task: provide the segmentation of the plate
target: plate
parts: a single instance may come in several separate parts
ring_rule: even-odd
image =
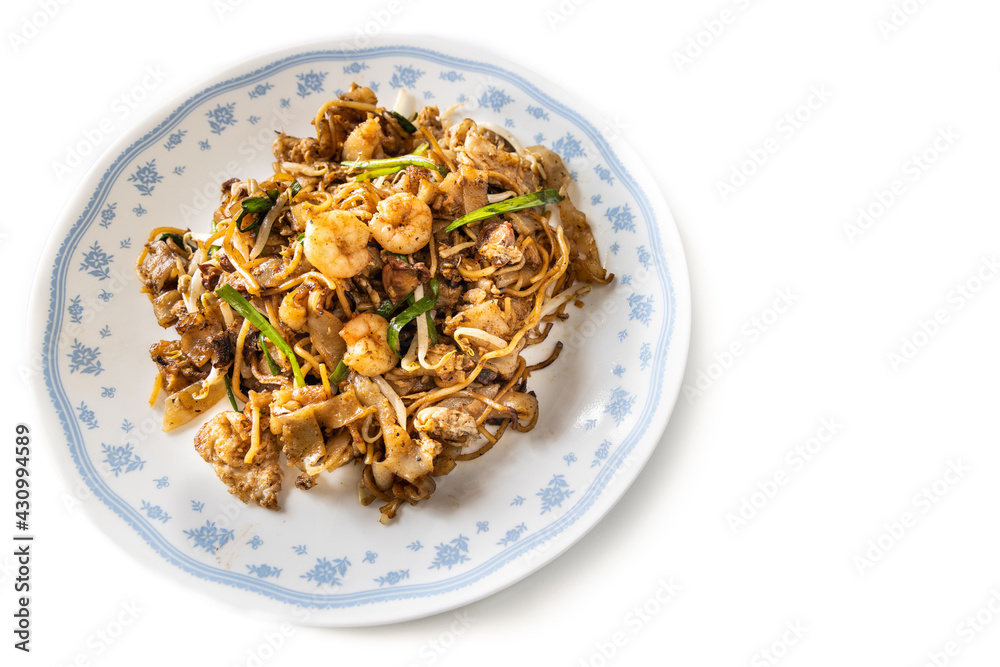
[[[689,342],[690,304],[687,270],[675,223],[652,178],[617,137],[603,135],[598,117],[553,85],[509,63],[467,47],[408,39],[373,42],[362,49],[328,42],[269,55],[220,74],[125,137],[100,160],[58,222],[36,282],[33,321],[43,363],[45,403],[50,403],[69,447],[59,454],[73,487],[82,479],[101,503],[86,504],[98,525],[131,552],[198,590],[260,616],[328,626],[362,626],[414,619],[468,604],[522,579],[566,550],[600,520],[634,480],[659,441],[679,391]],[[371,87],[388,106],[400,88],[441,109],[462,101],[465,115],[504,126],[527,145],[541,142],[561,154],[575,177],[572,198],[588,216],[614,282],[595,289],[554,335],[567,345],[558,363],[531,377],[542,411],[534,431],[508,434],[487,456],[464,464],[440,481],[433,497],[415,507],[404,506],[391,526],[379,525],[377,509],[359,505],[353,469],[336,471],[307,493],[286,482],[280,513],[244,505],[233,497],[191,447],[198,422],[166,435],[160,432],[162,405],[147,405],[155,371],[146,351],[152,343],[175,335],[159,328],[134,274],[134,263],[151,229],[168,225],[206,231],[223,180],[270,175],[270,146],[276,130],[311,137],[314,110],[353,81]]]

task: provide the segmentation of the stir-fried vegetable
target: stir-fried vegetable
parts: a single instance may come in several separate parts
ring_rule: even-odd
[[[433,322],[433,318],[431,316],[429,312],[425,314],[425,318],[428,328],[429,342],[431,346],[439,344],[439,340],[437,330]]]
[[[390,321],[386,339],[393,351],[398,355],[400,354],[398,342],[399,334],[403,327],[417,317],[429,312],[436,305],[439,294],[439,283],[437,278],[432,278],[428,283],[432,294],[425,296],[411,305]]]
[[[258,340],[258,345],[263,352],[267,362],[269,370],[273,375],[277,375],[280,373],[280,369],[272,357],[267,347],[262,340]]]
[[[479,208],[457,219],[448,225],[446,231],[450,232],[466,224],[482,220],[498,214],[516,211],[541,205],[558,202],[564,199],[555,189],[545,189],[533,193],[515,197]]]
[[[411,292],[406,298],[394,304],[391,300],[384,300],[375,311],[375,313],[387,319],[397,310],[402,303],[406,303],[412,306],[414,303],[414,292]],[[425,315],[431,346],[438,344],[438,336],[430,312],[426,312]],[[389,254],[410,265],[410,258],[405,255],[390,252]],[[422,144],[424,148],[428,144]]]
[[[397,121],[400,125],[403,130],[410,134],[417,132],[417,128],[404,116],[396,111],[392,111],[391,114]]]
[[[248,197],[241,202],[242,210],[235,221],[238,231],[243,232],[247,232],[256,229],[260,224],[265,214],[273,207],[279,196],[279,191],[275,189],[265,191],[267,196]],[[290,194],[290,198],[295,196],[301,190],[301,186],[296,179],[289,187]],[[254,220],[254,222],[245,227],[241,224],[243,219],[249,213],[257,214]]]
[[[190,245],[186,244],[182,236],[176,233],[168,232],[160,235],[159,240],[162,241],[169,239],[173,240],[177,247],[187,252],[191,252],[192,250]],[[197,250],[197,244],[192,241],[195,250]]]
[[[350,369],[341,358],[333,373],[329,377],[331,383],[338,384],[344,380],[350,374]]]
[[[415,155],[408,155],[399,157],[382,159],[347,161],[341,162],[342,166],[363,171],[367,171],[385,169],[392,167],[398,167],[401,169],[411,165],[437,171],[443,175],[447,175],[447,169],[435,163],[428,159]]]
[[[236,398],[232,389],[232,385],[228,371],[223,377],[224,382],[229,400],[232,407],[235,412],[241,412],[237,402]]]
[[[262,197],[251,197],[244,199],[241,203],[242,210],[235,222],[239,232],[247,232],[253,230],[258,226],[261,219],[259,214],[252,223],[245,227],[241,223],[248,213],[263,214],[267,212],[273,205],[273,201],[267,196]]]
[[[361,181],[370,180],[382,176],[394,174],[404,169],[405,165],[399,165],[401,166],[388,167],[366,171],[356,176],[355,180],[359,182]]]
[[[248,320],[267,338],[278,348],[290,363],[295,380],[296,386],[305,386],[304,378],[293,351],[280,334],[263,315],[259,312],[241,295],[231,286],[231,285],[225,284],[218,288],[215,293],[228,303],[231,308]]]
[[[402,306],[406,300],[402,300],[397,303],[393,303],[391,299],[387,298],[382,301],[374,312],[386,319],[388,319],[392,316],[394,312]]]

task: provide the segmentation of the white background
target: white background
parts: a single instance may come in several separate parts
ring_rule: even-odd
[[[0,254],[8,286],[4,348],[0,473],[0,536],[12,534],[14,424],[33,427],[33,653],[12,650],[12,549],[0,549],[4,664],[212,665],[295,664],[466,665],[637,665],[985,665],[1000,656],[1000,546],[997,430],[1000,282],[991,263],[1000,249],[996,212],[1000,51],[996,37],[1000,5],[988,0],[674,1],[652,11],[633,1],[465,3],[389,2],[171,2],[16,0],[6,3],[2,28],[4,162]],[[622,132],[652,170],[675,214],[690,264],[694,318],[686,387],[662,441],[632,489],[601,524],[566,554],[519,584],[459,611],[377,629],[318,629],[261,622],[169,582],[98,532],[82,507],[66,507],[69,483],[55,472],[55,459],[67,453],[48,406],[34,403],[32,361],[24,356],[29,288],[50,227],[99,154],[146,117],[189,94],[204,78],[241,60],[304,41],[357,36],[358,32],[434,36],[479,46],[540,74],[586,102]],[[147,67],[164,73],[124,119],[112,111],[116,100],[150,81]],[[53,167],[89,137],[95,149],[66,174]],[[129,624],[110,644],[98,638],[121,620]],[[820,434],[809,462],[793,453]],[[857,225],[859,206],[876,213],[865,229]],[[94,140],[93,131],[108,117],[112,127]]]

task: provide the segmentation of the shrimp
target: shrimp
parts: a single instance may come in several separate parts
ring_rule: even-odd
[[[365,160],[372,158],[381,141],[382,137],[381,128],[377,118],[371,118],[357,126],[348,136],[344,142],[342,152],[342,159],[346,161]]]
[[[328,278],[340,279],[353,277],[361,272],[371,259],[367,246],[370,236],[368,228],[354,215],[346,211],[334,210],[327,210],[311,216],[306,227],[304,242],[304,253],[309,262]]]
[[[391,349],[386,339],[389,324],[387,320],[379,315],[370,312],[356,315],[340,330],[340,336],[347,345],[347,350],[343,357],[343,363],[361,375],[372,377],[384,374],[394,368],[398,362],[398,357]]]
[[[295,331],[300,332],[304,331],[307,323],[307,314],[306,301],[310,292],[309,287],[301,285],[299,287],[285,295],[282,300],[279,307],[279,321]]]
[[[401,254],[411,254],[423,248],[430,240],[432,228],[432,214],[430,208],[422,200],[407,192],[402,192],[391,195],[378,204],[376,213],[369,224],[372,234],[380,245],[389,252]]]

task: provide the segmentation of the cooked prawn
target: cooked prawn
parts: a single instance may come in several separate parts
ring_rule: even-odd
[[[399,360],[398,356],[393,352],[386,340],[389,324],[387,320],[379,315],[370,312],[356,315],[340,330],[340,335],[347,345],[347,350],[343,357],[343,362],[353,370],[362,375],[370,377],[384,374],[396,366]]]
[[[377,118],[371,118],[357,126],[348,136],[344,142],[342,152],[342,159],[346,161],[361,160],[366,160],[372,157],[381,144],[382,135],[380,125]]]
[[[328,278],[350,278],[360,273],[371,260],[367,247],[370,236],[368,228],[352,213],[340,210],[328,210],[310,216],[306,228],[304,242],[304,253],[309,262]]]
[[[376,213],[369,224],[372,234],[380,245],[387,251],[400,254],[411,254],[423,248],[430,240],[433,220],[431,209],[422,200],[407,192],[399,192],[383,200],[378,204]]]
[[[309,295],[309,288],[300,286],[293,291],[287,293],[283,298],[280,304],[278,312],[280,321],[294,331],[300,332],[305,330],[307,319],[307,315],[306,300]]]

